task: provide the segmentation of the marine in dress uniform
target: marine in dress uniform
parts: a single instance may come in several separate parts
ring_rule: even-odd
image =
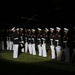
[[[10,46],[9,39],[9,30],[7,28],[6,39],[6,49],[9,50],[10,50]]]
[[[20,41],[19,40],[19,32],[16,31],[15,27],[13,27],[12,30],[14,30],[13,33],[13,58],[18,58],[18,50]]]
[[[56,32],[57,32],[55,36],[55,40],[56,52],[56,58],[59,62],[61,59],[61,36],[60,32],[61,28],[57,27],[56,28]]]
[[[46,45],[48,37],[48,34],[47,34],[49,30],[46,28],[44,29],[44,33],[42,33],[42,55],[43,57],[47,57]]]
[[[23,28],[20,28],[20,42],[21,52],[25,52],[24,49],[24,35]]]
[[[14,26],[11,30],[11,48],[9,49],[13,50],[13,39],[15,27]]]
[[[64,32],[63,41],[63,46],[65,59],[65,62],[69,62],[70,60],[70,54],[69,41],[68,31],[69,29],[68,28],[64,28]]]
[[[50,43],[51,55],[51,59],[55,59],[55,48],[54,43],[55,39],[54,28],[50,28]]]
[[[7,50],[11,50],[10,51],[12,50],[12,46],[11,35],[12,30],[10,29],[9,28],[7,35]]]
[[[42,29],[38,28],[38,32],[37,37],[38,48],[39,56],[42,56],[42,32],[41,34]]]
[[[13,35],[12,37],[13,30],[11,29],[9,29],[9,40],[10,44],[9,42],[10,46],[10,51],[13,50]]]
[[[35,46],[36,38],[35,29],[32,29],[32,36],[31,41],[32,39],[31,43],[32,47],[32,54],[35,55],[36,55],[36,50]]]
[[[25,53],[29,52],[28,51],[28,33],[27,29],[24,29],[24,36],[25,48]]]
[[[9,28],[8,33],[8,50],[11,50],[11,30]]]
[[[71,59],[72,63],[75,63],[75,27],[73,27],[73,31],[72,38],[72,49],[73,51],[71,55],[73,57]],[[72,31],[71,30],[71,32],[72,32]]]
[[[32,40],[31,37],[32,39],[31,29],[28,29],[28,44],[29,54],[32,54],[32,49],[31,40]]]

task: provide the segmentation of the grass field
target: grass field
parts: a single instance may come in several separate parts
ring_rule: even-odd
[[[8,73],[6,74],[11,73],[8,75],[12,74],[11,75],[15,74],[14,75],[17,73],[18,74],[19,73],[20,74],[25,73],[29,74],[33,74],[34,71],[34,74],[47,73],[45,74],[50,73],[54,73],[52,74],[57,73],[63,72],[61,73],[64,74],[71,73],[71,74],[75,72],[75,64],[73,63],[67,63],[59,61],[53,60],[49,58],[49,53],[50,53],[48,50],[48,57],[45,58],[43,57],[38,56],[38,54],[34,56],[27,53],[28,54],[24,53],[22,53],[18,56],[20,57],[16,59],[12,58],[13,54],[13,52],[9,51],[0,51],[0,68],[2,73]]]

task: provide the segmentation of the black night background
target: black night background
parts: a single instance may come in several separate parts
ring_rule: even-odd
[[[75,9],[74,5],[75,5],[73,1],[69,0],[47,0],[49,1],[45,0],[22,0],[24,1],[20,0],[0,0],[0,30],[11,29],[12,27],[16,27],[16,28],[20,27],[25,28],[35,28],[35,29],[39,27],[40,28],[45,28],[45,27],[49,29],[51,27],[56,28],[54,27],[59,26],[63,31],[64,26],[65,27],[69,28],[71,32],[70,31],[71,36],[73,34],[71,34],[73,29],[72,29],[75,25],[74,20],[75,22]],[[61,74],[66,74],[71,72],[69,72],[65,71],[65,68],[63,72],[63,70],[59,70],[47,67],[45,69],[42,65],[42,67],[36,66],[35,65],[33,66],[34,63],[30,65],[28,64],[22,64],[16,63],[16,65],[13,61],[13,63],[5,62],[4,60],[0,60],[2,65],[0,69],[1,69],[2,72],[0,73],[3,75],[5,71],[6,75],[7,74],[13,75],[18,74],[44,74],[42,73],[47,74],[53,73],[51,74],[57,73],[57,74],[61,72]],[[0,37],[2,35],[1,33]],[[4,33],[3,37],[5,35]],[[7,66],[10,65],[9,67]],[[35,71],[34,73],[32,72]]]
[[[47,1],[39,0],[41,1],[37,0],[30,0],[20,1],[14,0],[16,1],[5,0],[1,0],[0,3],[0,27],[10,28],[14,26],[19,27],[23,27],[21,26],[26,27],[31,27],[29,28],[34,27],[47,27],[54,26],[52,27],[58,26],[62,27],[66,26],[64,27],[68,26],[69,27],[74,25],[74,14],[75,16],[74,11],[75,13],[74,8],[74,3],[72,1],[64,0],[53,0]],[[22,25],[24,24],[29,20],[23,18],[30,18],[34,16],[35,14],[36,16],[32,19],[36,19],[37,20],[33,20],[29,21],[26,25]]]

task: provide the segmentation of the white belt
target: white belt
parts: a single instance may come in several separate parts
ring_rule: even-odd
[[[14,38],[14,40],[18,39],[19,38]]]
[[[54,39],[49,39],[52,41]]]
[[[41,39],[36,39],[39,40]]]
[[[54,40],[58,42],[60,40]]]
[[[67,43],[67,41],[63,41],[63,43]]]

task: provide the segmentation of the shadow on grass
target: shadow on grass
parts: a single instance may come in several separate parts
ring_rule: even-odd
[[[11,61],[6,59],[2,56],[0,54],[0,65],[1,73],[2,75],[5,74],[13,75],[22,74],[34,74],[32,75],[37,74],[47,74],[45,75],[50,74],[61,74],[59,73],[64,74],[69,74],[67,73],[71,74],[75,72],[75,64],[60,62],[59,62],[55,60],[52,60],[48,61],[50,60],[45,61],[33,62],[29,63],[25,62],[21,62],[13,61],[14,60]]]

